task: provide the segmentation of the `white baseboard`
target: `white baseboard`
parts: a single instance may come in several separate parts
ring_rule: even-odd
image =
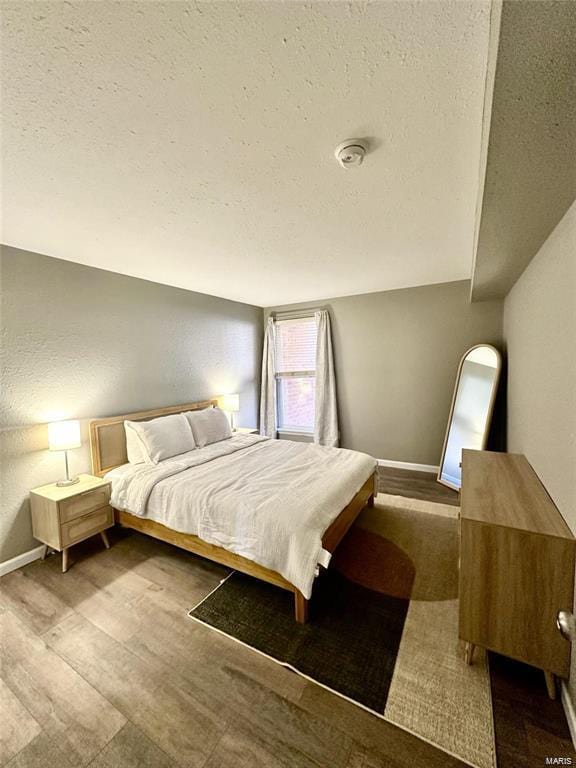
[[[561,693],[561,699],[571,735],[575,747],[576,749],[576,710],[569,693],[567,685],[565,681],[561,681],[560,685]]]
[[[0,577],[26,565],[36,560],[41,558],[44,550],[44,545],[40,546],[19,555],[9,560],[0,563]]]
[[[438,474],[439,466],[404,462],[382,459],[377,459],[378,465],[410,470]]]

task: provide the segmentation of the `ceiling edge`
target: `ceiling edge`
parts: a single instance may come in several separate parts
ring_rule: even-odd
[[[470,301],[474,302],[474,280],[477,256],[487,170],[489,142],[494,92],[500,35],[503,0],[492,0],[490,9],[489,32],[483,107],[481,141],[478,177],[478,188],[475,213],[472,264],[470,287]]]

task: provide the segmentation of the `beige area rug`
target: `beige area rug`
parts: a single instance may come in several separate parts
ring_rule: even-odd
[[[384,713],[387,720],[418,735],[448,752],[480,768],[495,768],[496,758],[489,672],[485,655],[475,661],[474,666],[467,666],[463,660],[464,649],[458,638],[458,507],[379,493],[375,508],[365,510],[359,521],[359,527],[369,530],[398,545],[415,565],[415,577],[391,685]]]
[[[273,659],[326,688],[427,741],[476,768],[495,768],[496,763],[489,674],[485,659],[478,654],[473,667],[465,664],[462,644],[458,641],[458,507],[380,494],[373,508],[365,508],[335,553],[330,567],[316,585],[310,623],[298,626],[293,619],[293,602],[289,593],[236,572],[189,613],[191,617]]]

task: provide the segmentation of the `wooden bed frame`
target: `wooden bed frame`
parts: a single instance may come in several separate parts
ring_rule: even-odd
[[[304,623],[308,620],[309,602],[296,587],[278,573],[225,549],[205,542],[196,536],[178,532],[152,520],[141,518],[122,510],[115,510],[115,520],[122,526],[133,529],[257,578],[294,593],[296,622]],[[217,399],[92,420],[90,424],[90,438],[93,475],[101,477],[116,467],[128,463],[123,422],[127,420],[144,421],[161,416],[208,408],[217,405]],[[366,506],[373,506],[376,489],[376,474],[372,474],[326,531],[322,540],[323,548],[333,553],[361,511]]]

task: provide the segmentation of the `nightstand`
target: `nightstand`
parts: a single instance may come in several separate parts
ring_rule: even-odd
[[[62,573],[68,570],[68,550],[70,546],[99,533],[107,549],[110,545],[105,531],[114,525],[113,509],[109,506],[110,492],[110,484],[103,479],[82,473],[78,483],[70,486],[62,487],[52,484],[39,487],[30,492],[33,533],[34,537],[52,549],[62,552]]]
[[[233,431],[233,434],[259,434],[259,430],[255,428],[239,427]]]

